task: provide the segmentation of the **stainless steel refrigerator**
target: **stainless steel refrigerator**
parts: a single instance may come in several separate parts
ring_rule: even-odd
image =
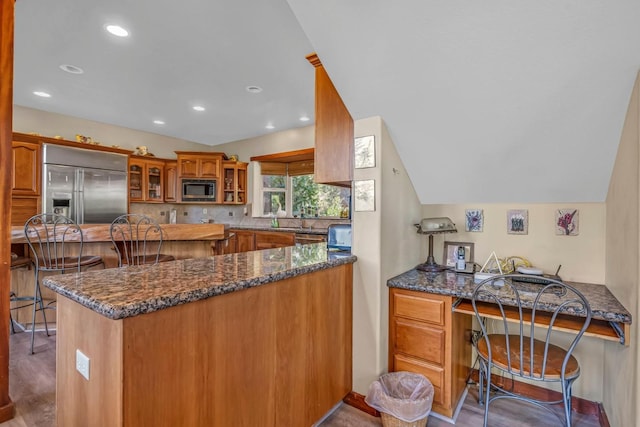
[[[79,224],[88,223],[110,223],[118,216],[127,213],[128,170],[127,165],[128,158],[126,155],[43,143],[43,213],[58,213],[70,217]]]

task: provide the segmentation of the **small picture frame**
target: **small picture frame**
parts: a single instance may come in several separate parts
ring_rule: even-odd
[[[362,180],[358,181],[354,181],[354,211],[375,211],[375,180]]]
[[[443,264],[447,267],[455,267],[456,265],[458,253],[458,249],[461,245],[465,250],[465,260],[467,264],[473,264],[474,260],[474,243],[468,242],[459,242],[445,241],[444,244],[443,260]]]
[[[375,139],[373,135],[367,136],[355,138],[354,147],[354,167],[357,169],[375,167],[376,163],[375,154]]]
[[[524,209],[518,209],[514,210],[507,210],[507,233],[509,234],[528,235],[528,210]]]
[[[579,234],[579,209],[557,209],[556,212],[555,222],[556,226],[556,235],[575,236]]]
[[[465,231],[470,232],[482,232],[483,228],[484,218],[482,209],[465,209]]]

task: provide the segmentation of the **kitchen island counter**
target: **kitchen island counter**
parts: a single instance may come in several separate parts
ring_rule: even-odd
[[[150,266],[134,266],[47,277],[43,283],[59,294],[57,306],[56,399],[57,425],[127,426],[224,425],[297,426],[314,424],[350,392],[352,383],[352,284],[354,256],[329,254],[325,244],[312,244],[196,259],[177,260]],[[84,375],[75,368],[79,351],[90,360],[90,370]]]
[[[114,320],[138,315],[218,295],[258,286],[315,271],[355,262],[355,255],[335,256],[327,251],[325,243],[314,244],[201,258],[180,260],[149,266],[133,266],[46,277],[43,281],[44,286],[102,315]]]

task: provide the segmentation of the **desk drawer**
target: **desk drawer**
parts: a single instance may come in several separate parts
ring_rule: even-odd
[[[444,330],[432,327],[424,323],[416,322],[411,320],[399,318],[395,318],[395,351],[416,357],[441,366],[444,364],[445,341],[446,334]]]
[[[431,298],[426,295],[413,295],[399,291],[394,293],[394,312],[395,316],[399,316],[431,323],[442,326],[444,325],[444,317],[445,305],[444,301],[435,298]]]
[[[407,371],[422,374],[431,382],[434,388],[434,398],[433,402],[438,405],[445,406],[445,402],[444,397],[446,393],[443,387],[444,383],[444,369],[439,367],[432,366],[422,361],[396,354],[394,357],[394,371]]]

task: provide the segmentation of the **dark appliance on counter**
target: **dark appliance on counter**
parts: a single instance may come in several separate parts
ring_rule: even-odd
[[[217,181],[213,179],[182,179],[182,201],[203,202],[216,202],[217,186]]]
[[[43,160],[43,174],[42,209],[44,213],[53,213],[67,216],[79,224],[92,223],[110,223],[119,216],[127,213],[128,179],[128,159],[127,155],[49,144],[42,144]]]
[[[327,229],[327,249],[331,252],[351,252],[352,237],[351,230],[351,224],[330,224]]]

